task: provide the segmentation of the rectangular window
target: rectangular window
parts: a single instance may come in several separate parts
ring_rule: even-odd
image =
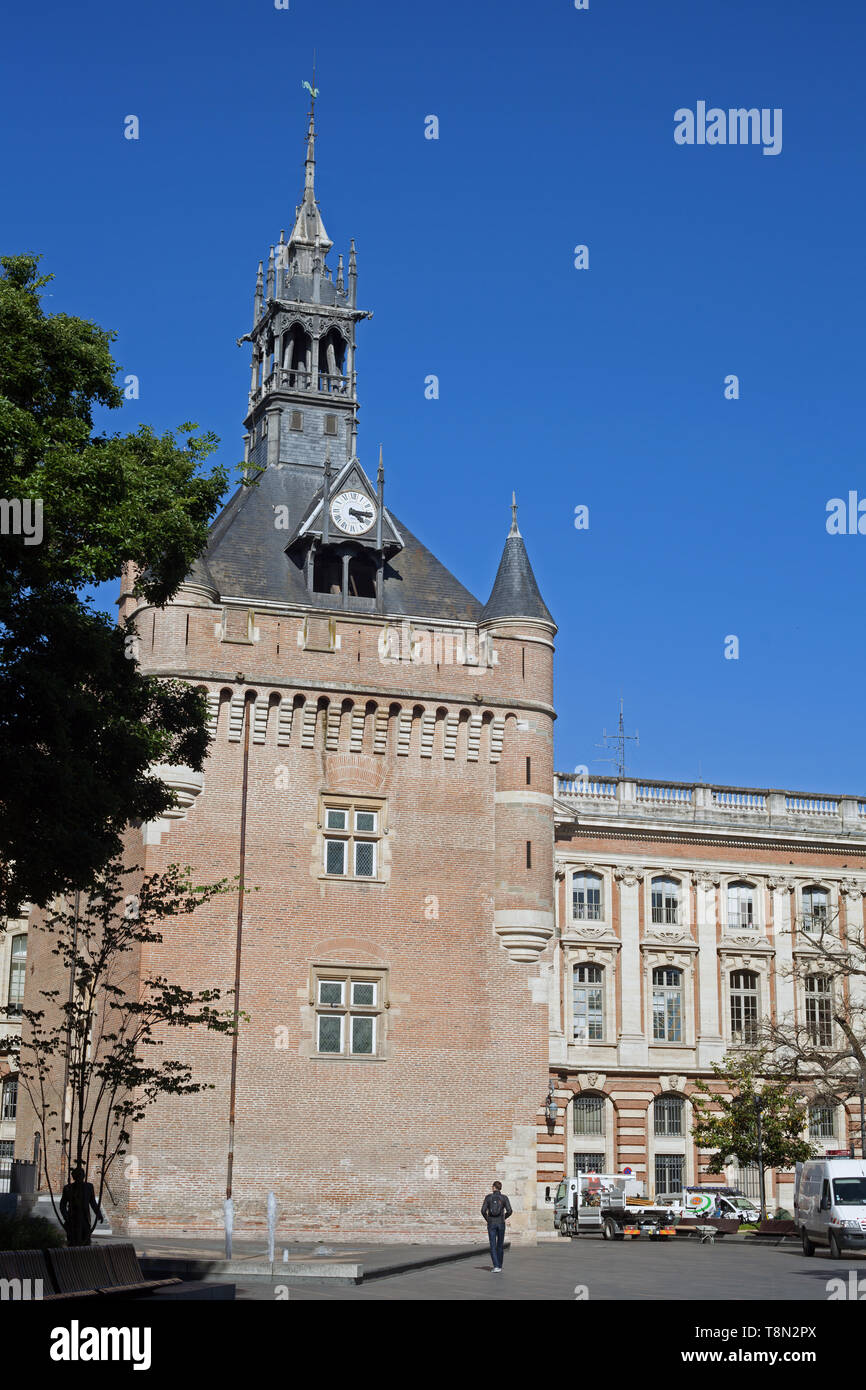
[[[811,1107],[809,1117],[809,1125],[810,1137],[814,1139],[830,1139],[835,1137],[835,1112],[833,1106],[816,1105]]]
[[[301,410],[294,410],[290,412],[290,427],[292,431],[303,431],[303,416]]]
[[[526,844],[526,868],[530,870],[532,866],[531,847],[531,842],[527,841]]]
[[[653,1041],[682,1042],[682,973],[676,969],[657,968],[653,972],[653,994],[652,998],[653,1020]]]
[[[340,800],[334,804],[324,803],[324,869],[327,876],[361,879],[376,879],[378,871],[378,846],[382,831],[383,809],[382,803],[372,805]]]
[[[662,1095],[656,1099],[653,1106],[654,1120],[654,1132],[656,1136],[667,1137],[683,1137],[683,1119],[684,1103],[681,1097],[674,1095]]]
[[[592,965],[576,965],[573,971],[573,1029],[574,1037],[577,1042],[601,1042],[604,1038],[603,983],[603,972],[601,967]]]
[[[319,1055],[371,1057],[380,1054],[385,973],[349,968],[334,970],[317,967],[314,972],[317,1015],[316,1030],[316,1045]]]
[[[0,1121],[11,1122],[16,1119],[17,1111],[18,1081],[17,1077],[6,1077],[2,1084],[2,1103],[0,1103]]]
[[[11,939],[11,958],[8,993],[8,1005],[7,1012],[11,1015],[19,1015],[23,1005],[24,991],[26,975],[26,958],[27,938],[26,934],[19,934]]]
[[[574,1153],[574,1175],[576,1176],[582,1173],[603,1173],[605,1166],[605,1157],[603,1153]]]
[[[680,1194],[684,1185],[684,1156],[677,1154],[657,1154],[655,1158],[655,1196]]]
[[[830,978],[823,976],[810,976],[805,982],[806,1025],[810,1040],[815,1047],[832,1047],[832,991]]]
[[[337,415],[329,414],[324,415],[324,434],[330,436],[337,436]]]
[[[602,1096],[592,1095],[588,1096],[577,1096],[573,1102],[574,1124],[574,1133],[578,1136],[602,1136],[604,1132],[604,1100]]]

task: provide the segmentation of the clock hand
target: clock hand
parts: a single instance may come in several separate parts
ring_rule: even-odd
[[[372,512],[362,512],[353,508],[349,508],[349,514],[361,520],[368,520],[372,519]]]

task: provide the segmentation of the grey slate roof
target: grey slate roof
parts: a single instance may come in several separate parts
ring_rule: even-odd
[[[263,601],[310,606],[317,602],[306,588],[302,571],[286,553],[286,545],[321,486],[321,469],[272,466],[261,473],[256,484],[238,489],[214,522],[203,561],[220,595],[246,599],[251,605]],[[476,622],[482,605],[391,512],[405,546],[384,567],[384,610],[386,614],[448,619],[460,622]],[[289,529],[276,529],[276,506],[288,506]],[[360,599],[349,605],[364,612],[373,602]]]
[[[491,594],[481,614],[482,621],[515,617],[536,619],[556,625],[541,596],[529,559],[522,536],[515,530],[507,538]]]

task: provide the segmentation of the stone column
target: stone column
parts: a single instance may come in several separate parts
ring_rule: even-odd
[[[622,946],[620,964],[620,976],[622,996],[622,1019],[620,1036],[618,1040],[618,1060],[620,1066],[648,1066],[648,1050],[641,1005],[642,967],[640,947],[639,902],[643,874],[631,866],[614,871],[620,888],[620,917]]]
[[[725,1048],[719,1009],[717,927],[717,894],[720,878],[706,872],[695,873],[697,922],[696,926],[698,949],[696,986],[699,996],[699,1028],[696,1064],[703,1068],[722,1058]]]

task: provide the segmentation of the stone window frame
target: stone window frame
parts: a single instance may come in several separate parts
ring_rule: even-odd
[[[566,915],[569,929],[573,928],[579,930],[587,923],[597,923],[603,925],[608,924],[608,905],[610,901],[608,878],[609,874],[594,866],[577,865],[568,869]],[[597,878],[599,885],[599,915],[579,917],[574,914],[574,889],[575,879]]]
[[[620,943],[566,949],[565,967],[567,971],[568,986],[566,990],[566,1046],[572,1048],[609,1048],[616,1045],[616,978],[617,960]],[[603,973],[603,1036],[601,1040],[579,1039],[575,1037],[574,1028],[573,972],[576,966],[599,966]]]
[[[689,870],[673,868],[669,865],[658,865],[645,868],[643,885],[645,928],[648,934],[661,931],[679,931],[686,935],[692,935],[691,878]],[[665,878],[678,884],[677,910],[675,922],[657,922],[653,920],[652,897],[653,881]]]
[[[821,932],[810,932],[805,929],[806,912],[804,894],[812,889],[819,889],[827,894],[827,917],[823,934],[825,939],[839,936],[840,900],[839,886],[816,877],[811,879],[804,879],[796,883],[795,898],[795,922],[800,939],[805,942],[813,941],[816,937],[820,938]]]
[[[835,1045],[838,1027],[834,1022],[833,1015],[836,996],[836,979],[825,963],[818,959],[814,959],[802,965],[803,973],[799,981],[800,1003],[802,1011],[800,1015],[804,1028],[808,1035],[810,1029],[808,1004],[810,999],[826,999],[828,1003],[828,1013],[825,1021],[828,1029],[828,1041],[810,1040],[810,1045],[818,1049],[832,1050]],[[808,982],[814,978],[823,978],[829,982],[829,991],[811,991],[807,989]]]
[[[825,1143],[829,1141],[838,1141],[840,1136],[840,1106],[827,1099],[814,1099],[808,1104],[807,1115],[808,1138],[819,1143]],[[828,1134],[815,1132],[812,1117],[815,1111],[823,1111],[831,1115],[832,1131]],[[843,1120],[841,1130],[841,1135],[845,1135],[845,1125]]]
[[[9,945],[9,962],[5,1004],[5,1012],[7,1019],[20,1018],[26,985],[27,930],[20,932],[10,933],[8,937]],[[20,976],[20,995],[17,991],[13,999],[13,982]],[[23,957],[16,955],[16,945],[23,941]],[[0,1012],[4,1011],[1,1007]]]
[[[765,934],[764,914],[764,894],[761,883],[755,880],[747,873],[725,875],[722,879],[720,887],[724,912],[724,930],[729,935],[739,932],[747,932]],[[730,915],[729,896],[730,889],[741,886],[750,889],[752,896],[752,921],[745,923],[732,920]]]
[[[319,877],[322,881],[375,884],[387,882],[384,872],[384,841],[388,831],[387,798],[361,794],[329,793],[324,791],[319,794],[318,818],[317,822]],[[341,840],[349,845],[348,859],[353,872],[329,873],[326,866],[327,844],[328,840]],[[355,856],[354,845],[361,842],[374,843],[375,872],[371,875],[358,875],[354,873]],[[355,827],[355,814],[364,811],[374,811],[378,817],[376,832],[358,831]],[[327,810],[346,810],[349,828],[343,832],[327,827]]]
[[[645,1021],[644,1026],[648,1047],[658,1049],[679,1049],[692,1050],[695,1046],[695,1023],[694,1018],[696,979],[696,951],[679,949],[674,952],[651,946],[643,949],[644,995]],[[678,969],[682,976],[682,1003],[681,1008],[682,1036],[679,1041],[655,1038],[653,1026],[653,972],[657,969]]]
[[[690,1097],[680,1089],[671,1088],[668,1082],[669,1088],[658,1092],[652,1099],[647,1107],[646,1117],[647,1181],[652,1177],[653,1191],[655,1191],[656,1157],[679,1156],[682,1160],[685,1186],[694,1180],[691,1175],[693,1168],[693,1146],[691,1131],[694,1112]],[[678,1135],[672,1134],[657,1134],[655,1124],[655,1105],[657,1101],[674,1097],[682,1102],[682,1133]]]
[[[310,1055],[315,1060],[345,1063],[380,1062],[388,1059],[388,1039],[387,1018],[390,1007],[389,968],[382,966],[364,966],[326,962],[313,962],[310,973],[309,1003],[313,1011],[313,1049]],[[342,1032],[342,1047],[340,1052],[319,1052],[319,1019],[323,1016],[341,1016],[345,1021],[355,1017],[375,1017],[373,1053],[357,1053],[347,1050],[352,1031],[344,1025]],[[377,1001],[373,1006],[353,1005],[351,1001],[351,986],[356,983],[374,983],[378,986]],[[319,1003],[320,985],[324,981],[340,981],[346,987],[341,1005],[328,1005]]]

